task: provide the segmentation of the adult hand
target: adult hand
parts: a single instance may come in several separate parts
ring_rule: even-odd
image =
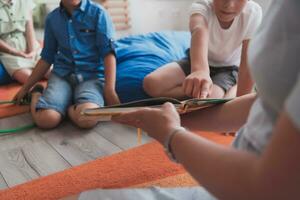
[[[186,77],[183,83],[183,88],[185,95],[189,96],[187,97],[200,98],[206,98],[210,95],[212,88],[212,86],[213,84],[208,71],[195,71]]]
[[[167,136],[174,130],[181,127],[180,117],[175,108],[171,103],[165,103],[161,109],[147,108],[141,108],[140,110],[119,115],[112,118],[113,121],[143,129],[145,131],[152,137],[158,141],[163,144]]]
[[[104,91],[104,95],[106,102],[106,103],[108,106],[111,105],[120,104],[120,101],[118,96],[115,90],[114,89],[106,88],[105,86]]]

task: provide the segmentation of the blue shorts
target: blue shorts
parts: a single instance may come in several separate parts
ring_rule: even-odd
[[[48,85],[46,89],[42,95],[39,99],[38,103],[36,105],[36,109],[51,109],[55,110],[61,114],[61,115],[65,116],[69,106],[74,104],[76,105],[84,103],[92,103],[96,104],[101,108],[104,104],[103,91],[104,79],[93,79],[81,82],[76,81],[70,76],[62,78],[52,73],[48,81]]]

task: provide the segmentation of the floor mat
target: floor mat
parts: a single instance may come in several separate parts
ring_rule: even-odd
[[[20,114],[24,113],[29,112],[29,106],[20,106],[8,104],[4,104],[6,105],[0,105],[0,119],[3,118]],[[19,84],[15,83],[14,83],[12,84],[11,84],[3,86],[0,87],[0,99],[1,101],[8,100],[12,100],[16,93],[17,93],[21,86]]]
[[[51,200],[73,195],[83,191],[98,188],[122,188],[136,186],[144,187],[145,186],[155,185],[168,186],[168,183],[172,182],[172,186],[184,186],[184,184],[197,184],[186,172],[182,166],[173,163],[167,158],[161,145],[155,142],[151,143],[101,159],[90,162],[70,169],[23,184],[17,186],[6,190],[0,191],[0,200],[7,200],[28,199],[33,200],[38,199]],[[217,138],[219,143],[228,144],[232,141],[232,137],[222,135],[213,133],[203,133],[202,135],[213,140]]]
[[[25,113],[30,111],[30,107],[27,105],[21,105],[23,106],[8,104],[3,104],[5,105],[0,105],[0,119],[3,118]],[[12,83],[12,84],[1,86],[0,87],[0,101],[8,101],[12,100],[17,93],[21,87],[21,85],[17,83]],[[46,87],[46,81],[41,81],[40,83]]]

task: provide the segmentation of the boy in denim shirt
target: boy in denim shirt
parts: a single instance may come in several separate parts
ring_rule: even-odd
[[[72,121],[81,128],[90,128],[96,125],[97,121],[83,121],[79,120],[81,110],[103,106],[105,100],[107,105],[118,104],[119,100],[115,90],[116,68],[116,59],[114,53],[114,47],[112,37],[114,32],[112,23],[107,13],[101,6],[94,3],[89,0],[61,0],[60,6],[48,15],[46,20],[44,46],[40,59],[31,76],[18,93],[15,98],[19,102],[27,94],[31,87],[39,81],[49,69],[52,63],[53,67],[52,73],[48,82],[48,86],[45,91],[40,87],[36,87],[32,90],[31,111],[34,120],[37,125],[42,128],[52,128],[56,127],[67,113]]]

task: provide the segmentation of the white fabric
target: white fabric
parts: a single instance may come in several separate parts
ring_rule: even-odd
[[[294,0],[285,1],[277,0],[273,0],[271,7],[265,18],[261,28],[253,39],[249,48],[249,63],[252,76],[255,81],[258,90],[259,98],[255,103],[252,108],[246,124],[239,132],[239,136],[233,145],[237,148],[247,150],[261,154],[266,146],[269,142],[273,132],[276,123],[281,114],[286,111],[294,125],[300,130],[300,58],[299,54],[300,48],[300,16],[300,0]]]
[[[108,190],[102,189],[94,190],[81,193],[78,199],[79,200],[136,200],[217,200],[207,192],[204,188],[200,187],[178,188],[169,188],[149,187],[151,188],[137,189],[106,189]]]
[[[273,0],[272,4],[266,17],[266,21],[263,22],[261,30],[259,30],[249,49],[249,61],[253,77],[256,81],[258,90],[263,101],[275,114],[279,114],[285,106],[292,119],[300,129],[300,58],[299,54],[300,48],[300,24],[299,20],[300,14],[300,1],[298,0],[283,1],[279,0]]]
[[[213,0],[197,0],[191,5],[190,15],[196,14],[200,14],[207,20],[209,31],[208,56],[208,61],[211,66],[230,66],[234,65],[238,66],[240,65],[242,44],[243,41],[251,39],[255,33],[261,22],[262,18],[262,10],[260,6],[256,3],[252,1],[248,1],[245,7],[239,16],[235,17],[233,24],[227,29],[223,29],[220,25],[216,15],[214,12],[213,4]]]

